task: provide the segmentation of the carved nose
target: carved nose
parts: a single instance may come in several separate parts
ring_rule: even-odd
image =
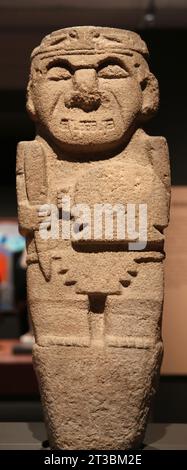
[[[93,69],[79,69],[81,70],[76,70],[73,78],[74,90],[78,90],[82,93],[86,93],[93,92],[97,90],[97,78],[96,71]]]
[[[65,102],[65,106],[69,108],[79,108],[85,111],[85,112],[89,112],[94,111],[98,109],[101,103],[101,98],[97,88],[97,80],[96,71],[93,69],[82,69],[76,71],[73,78],[73,90],[70,95],[66,95]]]

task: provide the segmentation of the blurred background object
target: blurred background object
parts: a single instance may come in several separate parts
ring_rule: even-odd
[[[0,47],[1,63],[0,86],[0,143],[1,147],[0,176],[0,371],[1,375],[0,396],[0,420],[41,420],[41,412],[38,391],[30,353],[33,340],[28,317],[26,301],[25,256],[25,243],[23,238],[18,235],[16,215],[15,172],[16,147],[19,140],[32,140],[34,136],[34,127],[25,110],[26,90],[30,65],[30,53],[46,34],[54,30],[73,25],[93,25],[110,26],[134,30],[141,34],[148,46],[150,53],[150,66],[159,81],[161,104],[158,114],[145,128],[150,135],[162,135],[166,137],[169,144],[172,174],[172,192],[171,223],[168,230],[164,313],[163,328],[165,351],[159,390],[155,402],[152,415],[153,420],[167,422],[187,422],[186,394],[187,390],[187,344],[186,340],[187,322],[186,312],[187,298],[187,252],[186,248],[187,230],[187,160],[186,156],[187,140],[187,120],[186,115],[187,103],[186,80],[187,0],[88,0],[0,0]]]
[[[15,285],[16,278],[15,274],[17,254],[20,254],[25,248],[25,241],[23,237],[19,234],[17,220],[9,220],[4,219],[0,221],[0,312],[13,312],[15,308],[16,284]]]

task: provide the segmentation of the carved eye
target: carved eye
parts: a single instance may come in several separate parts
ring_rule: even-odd
[[[53,67],[48,71],[47,76],[47,78],[50,80],[56,81],[63,80],[67,80],[71,78],[71,74],[69,70],[64,67]]]
[[[128,72],[120,66],[118,65],[108,65],[99,70],[98,75],[99,78],[111,79],[116,78],[125,78],[129,76]]]

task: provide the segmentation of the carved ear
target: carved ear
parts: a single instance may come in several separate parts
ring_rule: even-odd
[[[35,121],[37,120],[35,107],[34,105],[32,93],[32,83],[30,80],[27,89],[27,98],[26,107],[29,114],[29,115],[33,121]]]
[[[145,120],[151,118],[157,110],[158,109],[159,101],[159,89],[157,80],[154,75],[150,72],[149,72],[147,76],[142,80],[141,85],[143,101],[142,104],[142,116],[143,120]]]

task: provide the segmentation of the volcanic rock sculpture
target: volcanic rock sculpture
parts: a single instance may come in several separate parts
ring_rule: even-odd
[[[163,137],[151,137],[142,130],[143,123],[153,115],[158,106],[158,85],[146,61],[148,54],[146,45],[137,34],[125,30],[89,26],[62,29],[46,36],[32,54],[31,70],[28,90],[27,109],[36,126],[36,138],[32,142],[19,142],[17,157],[17,181],[18,211],[20,231],[27,238],[27,265],[28,301],[35,334],[34,363],[39,383],[51,448],[74,449],[126,449],[139,447],[143,440],[151,400],[159,373],[162,355],[161,323],[163,296],[164,229],[168,223],[170,192],[170,181],[167,143]]]

